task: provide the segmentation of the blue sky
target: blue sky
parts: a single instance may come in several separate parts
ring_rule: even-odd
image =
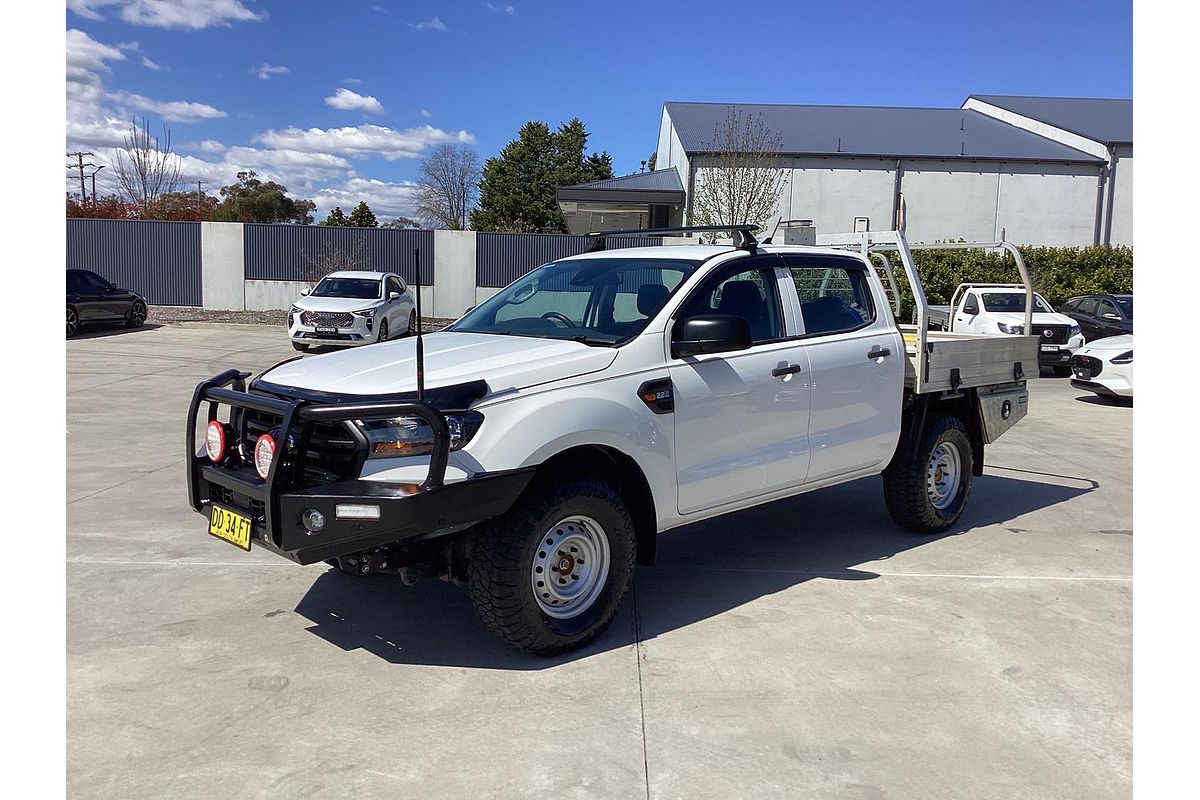
[[[618,174],[636,171],[655,147],[664,100],[938,106],[958,107],[969,93],[1132,97],[1132,11],[1131,2],[917,2],[801,3],[737,2],[484,2],[477,0],[341,0],[337,2],[226,0],[67,0],[67,147],[92,151],[105,164],[133,113],[169,126],[187,178],[206,180],[206,191],[230,182],[238,169],[251,168],[318,202],[321,213],[366,199],[384,219],[407,212],[420,155],[439,141],[469,142],[484,159],[497,153],[530,118],[556,124],[577,115],[588,125],[593,148],[609,150]]]

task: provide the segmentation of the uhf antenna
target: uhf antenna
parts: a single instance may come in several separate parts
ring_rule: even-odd
[[[417,400],[424,403],[424,360],[422,330],[423,326],[421,304],[421,271],[420,250],[418,246],[415,251],[416,285],[416,322],[417,326],[416,339]]]

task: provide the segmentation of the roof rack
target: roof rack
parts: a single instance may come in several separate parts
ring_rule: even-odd
[[[728,231],[733,233],[734,244],[736,248],[753,252],[758,243],[753,233],[759,230],[759,225],[744,224],[718,225],[688,226],[647,229],[629,229],[594,232],[587,234],[595,240],[586,252],[598,252],[606,249],[606,238],[612,236],[658,236],[672,234]]]

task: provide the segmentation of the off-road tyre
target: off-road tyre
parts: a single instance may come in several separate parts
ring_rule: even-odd
[[[955,416],[931,416],[928,420],[915,454],[910,456],[904,443],[883,473],[884,495],[887,508],[893,519],[904,528],[915,533],[941,533],[956,524],[964,509],[971,489],[973,468],[973,452],[967,430],[962,422]],[[942,508],[936,507],[927,483],[934,451],[944,444],[957,449],[959,468],[959,484],[949,504]]]
[[[474,609],[487,628],[518,650],[542,656],[553,656],[582,646],[598,637],[611,623],[631,584],[636,557],[636,535],[630,513],[618,494],[604,482],[591,476],[565,476],[533,483],[505,515],[478,525],[467,540],[468,586]],[[530,577],[540,548],[544,550],[546,535],[558,522],[574,516],[585,516],[598,522],[609,546],[609,566],[604,586],[592,604],[570,619],[556,619],[541,610]]]

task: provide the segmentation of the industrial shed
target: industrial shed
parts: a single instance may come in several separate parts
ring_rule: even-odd
[[[1004,235],[1015,243],[1037,245],[1131,244],[1132,101],[1034,98],[1046,102],[1020,111],[1007,108],[997,96],[969,97],[962,108],[927,108],[666,102],[662,112],[655,172],[559,190],[559,200],[573,232],[651,225],[633,219],[686,224],[692,220],[693,190],[716,163],[711,140],[731,106],[746,116],[757,116],[782,139],[781,152],[786,179],[776,216],[782,219],[811,218],[822,231],[852,230],[856,223],[878,229],[893,228],[901,191],[908,204],[908,233],[912,241],[961,239],[992,240]],[[681,191],[667,210],[655,209],[625,189],[646,180],[665,187],[661,173],[675,171]],[[1052,136],[1055,121],[1066,127]],[[1118,141],[1124,130],[1129,130],[1128,142]]]

